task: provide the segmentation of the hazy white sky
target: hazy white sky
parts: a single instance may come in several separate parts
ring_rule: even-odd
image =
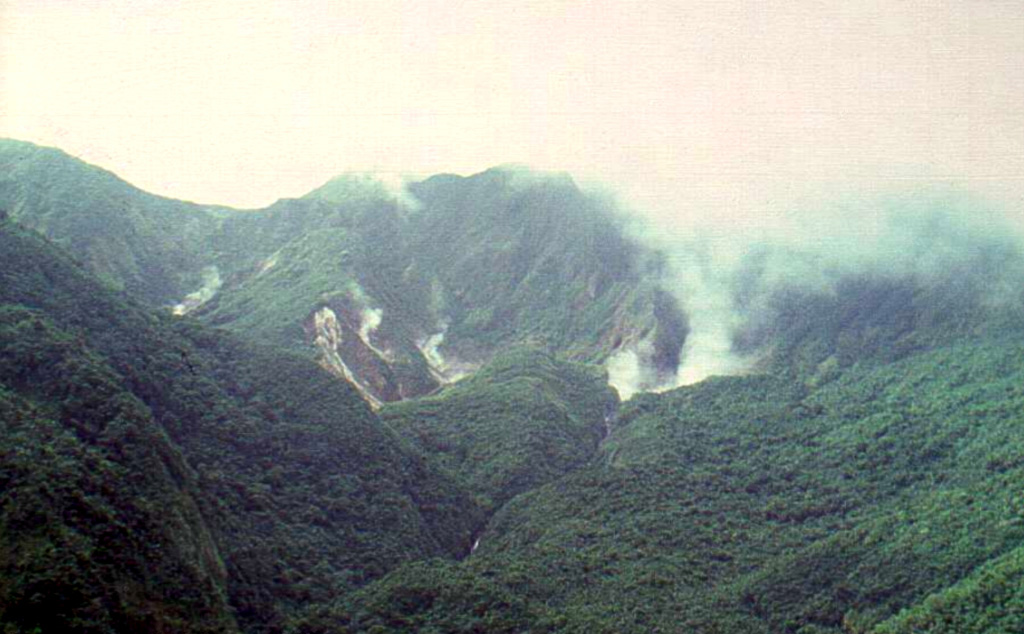
[[[336,1],[0,0],[0,135],[51,145],[107,168],[152,193],[206,202],[252,207],[304,193],[341,171],[471,173],[507,161],[569,171],[582,180],[602,180],[623,190],[632,204],[665,216],[721,214],[735,222],[749,222],[807,187],[838,180],[873,187],[916,179],[966,179],[988,188],[1019,188],[1024,178],[1024,5],[1000,0],[783,2],[713,1]]]

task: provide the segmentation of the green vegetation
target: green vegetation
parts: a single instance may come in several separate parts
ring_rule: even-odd
[[[332,378],[308,361],[247,344],[226,334],[145,310],[98,283],[42,239],[9,226],[0,227],[0,327],[0,363],[4,405],[3,464],[4,555],[0,559],[0,621],[28,630],[58,621],[80,624],[84,631],[124,631],[128,629],[231,630],[233,618],[244,631],[276,631],[288,613],[309,602],[329,599],[369,581],[406,560],[464,553],[482,516],[466,495],[440,476],[375,418],[351,387]],[[40,608],[66,602],[68,613]]]
[[[200,286],[201,272],[206,265],[205,242],[218,225],[218,218],[226,210],[158,197],[139,190],[106,171],[79,161],[58,150],[0,138],[0,207],[14,220],[51,238],[80,260],[89,271],[154,307],[172,304]]]
[[[1024,321],[1024,297],[1018,281],[1024,276],[1024,258],[1019,244],[1008,235],[968,229],[939,216],[914,240],[912,253],[896,255],[914,259],[912,264],[868,267],[858,274],[831,269],[826,262],[814,258],[810,263],[774,265],[772,250],[755,251],[737,276],[734,290],[740,310],[747,316],[743,327],[736,337],[735,346],[742,353],[768,352],[762,366],[773,371],[813,376],[865,361],[891,362],[919,352],[973,338],[999,336],[1008,331],[1019,332]],[[804,284],[798,279],[784,286],[772,282],[776,265],[798,269],[811,266],[822,279],[816,285]],[[789,259],[800,262],[801,254],[785,254]]]
[[[660,258],[626,239],[612,211],[582,194],[567,175],[546,175],[510,168],[496,168],[470,177],[438,176],[409,187],[424,207],[411,216],[410,246],[422,268],[435,272],[445,293],[445,304],[454,354],[473,359],[481,352],[523,343],[544,345],[566,353],[571,359],[601,362],[621,343],[649,337],[656,347],[652,361],[662,371],[674,371],[685,334],[685,321],[673,298],[659,292]]]
[[[441,176],[410,185],[410,194],[397,196],[369,177],[339,176],[301,199],[284,199],[263,210],[243,211],[190,204],[146,194],[105,171],[53,150],[13,140],[0,142],[0,207],[22,226],[39,231],[67,249],[86,269],[152,307],[170,308],[199,290],[213,271],[222,284],[208,301],[188,306],[205,322],[312,357],[312,314],[329,306],[343,322],[343,339],[356,340],[363,310],[383,311],[371,345],[344,347],[338,354],[375,399],[390,401],[429,393],[439,385],[420,347],[430,336],[445,333],[439,350],[447,361],[478,366],[512,345],[542,346],[575,361],[602,362],[618,348],[647,341],[652,347],[642,360],[664,377],[675,371],[688,326],[674,298],[659,287],[662,264],[657,255],[626,239],[611,210],[579,191],[569,177],[540,175],[511,168],[494,169],[471,177]]]
[[[1017,549],[986,564],[961,582],[930,597],[915,607],[900,614],[876,629],[877,634],[898,634],[920,632],[939,634],[1012,634],[1024,630],[1024,548]]]
[[[614,410],[617,398],[607,385],[607,377],[597,367],[558,361],[540,350],[520,349],[501,356],[480,371],[433,396],[386,406],[381,412],[382,420],[402,435],[413,441],[428,458],[477,495],[483,507],[493,511],[517,495],[551,481],[585,463],[596,449],[605,432],[605,420]]]
[[[662,395],[645,395],[626,404],[611,436],[588,466],[508,502],[488,525],[477,551],[458,566],[407,566],[328,609],[312,612],[297,631],[371,631],[374,625],[394,631],[483,631],[489,622],[507,624],[504,631],[627,632],[692,630],[715,632],[866,632],[908,606],[924,603],[890,627],[933,623],[931,631],[941,631],[942,605],[964,623],[1013,623],[1012,601],[1024,590],[1015,561],[1024,536],[1024,454],[1019,442],[1024,404],[1020,344],[1012,339],[972,342],[921,354],[896,363],[850,369],[817,389],[770,376],[717,379]],[[925,598],[948,587],[939,598]]]
[[[211,325],[229,325],[232,329],[263,341],[294,349],[308,347],[307,337],[303,331],[303,321],[333,295],[348,292],[358,288],[358,284],[352,277],[349,251],[343,248],[348,243],[345,229],[337,228],[302,235],[281,248],[266,269],[235,290],[214,298],[200,313]]]
[[[238,629],[226,601],[224,563],[195,501],[198,493],[194,475],[142,402],[120,389],[118,377],[74,338],[34,311],[6,307],[0,310],[0,358],[4,359],[0,401],[0,489],[4,491],[0,511],[0,623],[30,631],[143,631],[224,632]]]
[[[818,284],[781,284],[773,254],[754,253],[732,288],[745,320],[734,352],[759,355],[753,371],[619,403],[597,362],[621,346],[650,342],[649,365],[673,370],[688,326],[674,299],[659,288],[662,261],[623,238],[613,214],[579,192],[569,179],[502,168],[467,178],[442,175],[411,186],[412,206],[367,180],[339,178],[303,198],[249,213],[205,208],[149,197],[108,174],[51,150],[5,141],[0,150],[0,288],[0,632],[152,632],[324,634],[346,632],[668,632],[824,634],[1015,633],[1024,630],[1024,303],[1020,287],[1024,259],[1015,243],[927,225],[924,239],[899,267],[819,271]],[[316,315],[336,314],[334,350],[367,389],[394,402],[373,413],[354,388],[309,360]],[[198,286],[204,268],[216,266],[224,285],[215,296],[183,319],[160,309]],[[442,389],[444,358],[481,364],[473,374]]]

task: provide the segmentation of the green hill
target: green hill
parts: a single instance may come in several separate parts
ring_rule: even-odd
[[[200,206],[146,194],[105,171],[72,158],[57,150],[9,140],[0,143],[0,208],[22,226],[39,231],[70,251],[88,270],[150,306],[194,314],[206,322],[319,359],[324,367],[357,386],[366,399],[375,404],[424,395],[480,366],[502,351],[520,344],[544,347],[574,360],[601,363],[619,349],[638,349],[654,383],[672,378],[687,331],[686,319],[673,296],[661,288],[661,258],[626,238],[612,211],[580,191],[567,176],[537,174],[514,168],[496,168],[467,178],[445,175],[414,184],[398,195],[369,177],[339,176],[301,199],[284,199],[263,210],[246,211]]]
[[[225,210],[158,197],[139,190],[109,172],[73,158],[58,150],[0,138],[0,207],[14,220],[51,238],[79,259],[87,269],[115,286],[154,306],[172,305],[201,284],[207,237],[216,229],[218,216]]]
[[[424,206],[412,217],[412,248],[421,267],[434,273],[444,291],[452,353],[473,359],[476,349],[488,350],[513,343],[536,343],[550,346],[576,360],[603,361],[613,350],[648,337],[654,348],[649,362],[662,372],[674,372],[686,330],[685,320],[672,297],[660,291],[660,258],[626,239],[611,211],[582,193],[567,175],[536,174],[523,169],[498,168],[466,178],[441,175],[410,186],[410,191]]]
[[[744,373],[619,402],[600,364],[616,351],[636,350],[654,377],[672,375],[691,325],[666,287],[666,260],[626,239],[613,211],[583,194],[568,177],[502,167],[469,177],[438,175],[396,193],[369,178],[336,178],[306,197],[247,212],[197,207],[142,195],[114,177],[51,150],[5,141],[0,155],[0,367],[0,629],[4,632],[588,632],[679,632],[777,634],[1019,633],[1024,582],[1024,257],[1015,238],[937,213],[907,220],[909,233],[851,261],[764,245],[750,252],[723,292],[735,305],[732,355],[749,360]]]
[[[879,631],[963,631],[949,622],[1012,627],[1012,603],[1023,589],[1014,558],[1024,538],[1023,455],[1018,438],[1022,427],[1021,345],[1012,339],[954,346],[876,368],[850,370],[824,388],[807,389],[770,376],[712,380],[690,388],[634,399],[622,412],[613,433],[589,465],[509,502],[492,520],[473,555],[459,564],[407,565],[332,607],[311,611],[299,631],[508,631],[625,632],[670,631],[745,632],[867,632],[904,609],[920,604]]]
[[[338,324],[340,375],[352,375],[371,400],[392,401],[423,394],[484,364],[500,351],[519,345],[541,346],[574,360],[601,362],[617,349],[651,343],[643,361],[663,380],[674,373],[687,331],[686,321],[674,298],[659,287],[659,257],[625,238],[613,214],[578,190],[570,179],[499,168],[469,177],[439,176],[409,186],[409,195],[400,199],[369,179],[337,178],[300,201],[286,201],[263,212],[226,221],[225,234],[248,250],[261,244],[261,259],[225,285],[217,297],[198,312],[202,319],[288,346],[305,347],[314,336],[317,311],[330,310]]]
[[[982,566],[962,581],[930,596],[921,603],[891,619],[874,630],[879,634],[899,634],[915,632],[928,632],[936,634],[971,633],[1010,634],[1024,630],[1024,550],[1023,546]]]
[[[1006,226],[971,223],[972,207],[959,210],[962,217],[941,206],[904,210],[908,218],[891,222],[898,251],[886,250],[860,265],[811,254],[766,247],[752,250],[734,279],[733,292],[743,325],[735,335],[734,346],[739,353],[761,355],[760,366],[778,371],[815,374],[820,363],[843,368],[865,361],[890,362],[916,353],[978,337],[1000,336],[1007,331],[1019,331],[1024,319],[1024,296],[1019,283],[1024,277],[1024,257],[1019,240]]]
[[[778,321],[776,345],[761,374],[710,380],[663,394],[642,394],[621,407],[610,435],[585,465],[554,481],[509,500],[490,521],[474,553],[462,563],[408,564],[335,604],[309,610],[297,631],[492,631],[625,632],[670,631],[733,632],[890,632],[1015,631],[1015,597],[1024,594],[1016,563],[1024,535],[1024,449],[1018,439],[1024,425],[1024,373],[1019,306],[1008,300],[996,306],[955,285],[902,283],[860,277],[842,281],[844,292],[815,299],[823,309],[800,320]],[[876,340],[914,345],[865,346]],[[858,359],[852,345],[864,346]]]
[[[480,371],[434,396],[389,405],[381,411],[382,420],[417,446],[442,469],[479,496],[482,505],[492,511],[516,496],[560,477],[585,463],[596,450],[618,402],[603,373],[594,366],[559,361],[540,350],[521,349],[502,355]]]
[[[48,243],[7,223],[0,228],[0,369],[0,402],[3,410],[0,525],[4,535],[0,564],[0,622],[24,629],[95,631],[236,631],[277,631],[287,614],[303,604],[340,595],[411,559],[465,553],[482,514],[454,484],[433,472],[416,453],[377,420],[354,390],[303,359],[246,343],[230,335],[147,310],[100,283]]]

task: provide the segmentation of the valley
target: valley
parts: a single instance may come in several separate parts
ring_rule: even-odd
[[[814,634],[1015,633],[1024,630],[1024,253],[1011,231],[981,230],[941,208],[904,223],[899,258],[846,260],[759,243],[703,298],[683,291],[679,265],[693,260],[649,246],[609,202],[586,193],[568,176],[503,166],[470,176],[436,175],[397,190],[362,176],[340,176],[306,195],[252,211],[200,205],[154,196],[55,149],[5,139],[0,145],[0,396],[0,630],[7,632],[166,632],[284,634],[363,632],[729,632]],[[718,374],[688,381],[696,341],[712,352],[727,335]]]

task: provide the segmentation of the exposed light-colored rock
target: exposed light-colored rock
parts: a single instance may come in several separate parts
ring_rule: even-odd
[[[346,380],[356,388],[370,405],[375,409],[381,407],[381,401],[374,396],[358,379],[345,363],[340,354],[339,347],[342,341],[342,331],[336,314],[330,307],[323,307],[314,314],[314,325],[315,331],[314,344],[321,352],[320,364],[331,373]]]

